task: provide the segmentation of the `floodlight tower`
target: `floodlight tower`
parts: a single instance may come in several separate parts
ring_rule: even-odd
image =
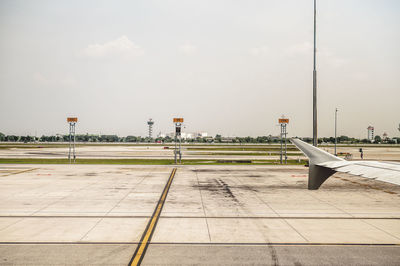
[[[334,151],[334,155],[337,156],[337,116],[338,110],[336,107],[335,112],[335,142]]]
[[[317,80],[316,59],[316,0],[314,0],[314,37],[313,58],[313,144],[314,146],[318,146],[317,127]]]
[[[173,118],[173,122],[175,125],[175,145],[174,156],[175,164],[177,164],[177,158],[179,155],[179,163],[181,163],[182,154],[181,151],[181,130],[182,124],[184,120],[183,118]],[[177,149],[177,144],[179,140],[179,149]]]
[[[281,129],[281,146],[280,159],[280,163],[283,164],[283,155],[284,153],[285,160],[285,164],[287,164],[287,142],[286,138],[287,134],[286,128],[288,123],[289,123],[289,119],[285,118],[282,114],[282,119],[281,117],[278,121],[280,125]],[[284,145],[284,151],[283,148],[283,143]]]
[[[67,121],[69,124],[69,148],[68,159],[71,164],[73,159],[74,164],[75,162],[76,158],[75,145],[75,126],[78,120],[77,117],[69,117],[68,116]]]
[[[152,133],[153,129],[152,128],[154,124],[154,121],[152,121],[151,117],[147,122],[149,129],[148,128],[149,135],[148,133],[149,139],[152,139]]]

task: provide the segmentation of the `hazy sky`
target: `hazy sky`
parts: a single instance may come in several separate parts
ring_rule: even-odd
[[[284,113],[291,120],[288,130],[291,136],[312,136],[312,70],[313,0],[237,1],[204,0],[82,1],[11,1],[1,0],[0,5],[0,133],[22,135],[67,133],[66,116],[73,115],[78,117],[77,133],[94,133],[126,135],[145,135],[147,131],[147,118],[154,118],[154,133],[173,131],[172,119],[175,115],[185,117],[186,131],[203,131],[232,136],[278,135],[277,119]],[[399,135],[397,128],[400,121],[400,0],[319,0],[318,5],[318,65],[319,136],[333,136],[335,107],[339,108],[339,134],[366,138],[368,125],[374,125],[377,134]]]

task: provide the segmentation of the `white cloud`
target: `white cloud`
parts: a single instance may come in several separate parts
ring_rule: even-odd
[[[264,45],[264,46],[255,47],[250,49],[250,51],[249,51],[251,55],[256,56],[264,56],[269,54],[269,47]]]
[[[90,45],[84,50],[84,54],[87,56],[96,58],[113,56],[130,57],[134,57],[144,55],[144,50],[139,46],[135,44],[124,35],[117,39],[112,41],[107,42],[103,44],[94,44]]]
[[[183,53],[187,55],[191,55],[196,53],[197,52],[197,48],[196,46],[189,43],[187,43],[179,46],[179,50]]]

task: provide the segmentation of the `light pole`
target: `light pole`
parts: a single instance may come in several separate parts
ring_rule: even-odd
[[[179,163],[181,163],[182,154],[181,151],[181,130],[182,124],[184,120],[183,118],[173,118],[173,121],[175,125],[175,141],[174,160],[176,165],[178,161],[178,155],[179,157]],[[177,148],[177,143],[179,140],[179,151]]]
[[[283,164],[283,153],[284,153],[285,159],[285,164],[287,164],[287,143],[286,139],[287,133],[286,129],[288,122],[289,124],[289,119],[288,119],[283,116],[278,121],[280,125],[281,129],[281,148],[280,159],[280,163]],[[283,150],[283,142],[284,144],[284,151]]]
[[[335,144],[334,155],[337,156],[337,114],[338,110],[336,107],[335,112]]]
[[[78,121],[77,117],[69,117],[68,116],[67,121],[69,124],[69,148],[68,159],[70,164],[71,164],[73,159],[74,164],[76,160],[75,143],[75,126]]]
[[[314,146],[318,146],[317,132],[317,82],[316,61],[316,0],[314,0],[314,39],[313,60],[313,144]]]

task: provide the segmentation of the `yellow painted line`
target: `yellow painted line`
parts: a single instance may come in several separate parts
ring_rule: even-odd
[[[149,223],[147,226],[139,244],[135,251],[134,255],[129,263],[130,266],[134,266],[139,265],[143,259],[145,253],[152,236],[155,229],[156,224],[158,220],[170,187],[172,183],[172,181],[175,175],[177,168],[174,168],[172,171],[167,183],[165,187],[158,203]]]
[[[39,168],[33,168],[25,170],[9,173],[11,174],[1,175],[4,177],[12,175],[14,175],[26,172],[32,171],[37,169]]]

